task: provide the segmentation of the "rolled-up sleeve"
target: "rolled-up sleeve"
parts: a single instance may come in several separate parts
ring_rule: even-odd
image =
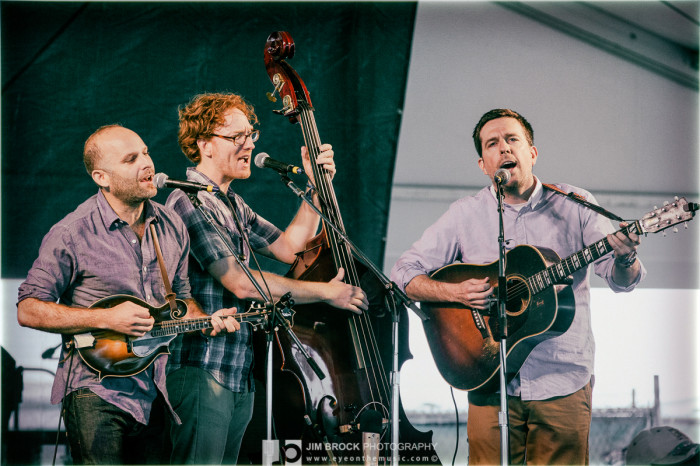
[[[48,302],[55,302],[62,296],[69,285],[74,281],[77,268],[77,257],[72,246],[73,242],[71,234],[67,229],[61,226],[55,226],[45,236],[40,247],[38,256],[28,274],[26,279],[20,286],[18,293],[18,303],[27,298],[34,298]]]
[[[424,232],[420,239],[413,244],[410,249],[403,253],[393,267],[390,274],[391,280],[404,290],[410,281],[418,275],[427,275],[444,266],[455,262],[459,257],[459,239],[457,235],[459,229],[454,220],[461,218],[452,211],[457,207],[454,205]]]

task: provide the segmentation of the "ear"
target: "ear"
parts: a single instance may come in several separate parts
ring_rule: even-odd
[[[199,139],[197,140],[197,144],[199,151],[200,155],[202,158],[207,157],[211,157],[211,140]]]
[[[530,149],[530,151],[532,159],[532,164],[533,166],[537,163],[536,162],[538,155],[538,151],[536,147],[535,146],[531,146]]]
[[[489,176],[489,175],[486,170],[485,167],[483,159],[483,157],[479,157],[478,162],[478,164],[480,168],[485,175]]]
[[[97,185],[102,188],[108,188],[110,183],[110,175],[106,171],[99,169],[94,169],[91,174],[92,178]]]

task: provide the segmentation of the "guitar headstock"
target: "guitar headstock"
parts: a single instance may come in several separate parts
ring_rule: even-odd
[[[698,204],[694,203],[690,203],[684,198],[677,198],[671,203],[667,203],[661,208],[656,207],[650,212],[644,215],[639,221],[643,233],[657,233],[669,228],[673,227],[681,223],[685,223],[692,219],[699,208]]]

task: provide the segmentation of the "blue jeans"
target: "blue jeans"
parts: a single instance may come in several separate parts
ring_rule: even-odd
[[[139,424],[130,414],[103,400],[87,388],[81,388],[67,395],[64,401],[64,416],[69,443],[74,464],[162,464],[168,460],[164,447],[165,405],[160,396],[154,401],[148,425]]]
[[[170,401],[174,409],[182,421],[181,425],[171,424],[170,435],[172,443],[171,464],[236,464],[243,436],[252,417],[254,396],[254,392],[237,393],[224,388],[207,372],[199,368],[185,366],[167,375],[166,382]]]

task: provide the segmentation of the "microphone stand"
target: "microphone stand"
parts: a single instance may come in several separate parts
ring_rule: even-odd
[[[272,440],[272,384],[273,380],[272,363],[273,350],[272,341],[273,329],[276,333],[280,327],[284,329],[297,346],[300,352],[321,380],[325,376],[292,330],[289,320],[283,316],[281,311],[291,308],[294,303],[291,297],[291,293],[287,293],[276,303],[272,302],[271,297],[267,295],[244,262],[242,257],[235,252],[228,239],[221,231],[215,222],[210,213],[205,210],[202,203],[199,199],[196,192],[185,192],[194,206],[203,216],[228,248],[236,261],[263,300],[265,309],[271,310],[271,317],[268,321],[266,336],[267,369],[266,374],[266,439],[263,443],[263,464],[267,466],[272,464],[274,451],[277,447]],[[244,231],[241,226],[234,207],[229,205],[240,234],[244,236]]]
[[[509,423],[506,386],[506,355],[507,357],[506,345],[508,333],[507,322],[507,279],[505,275],[506,259],[506,245],[504,232],[503,215],[503,196],[504,198],[503,186],[501,182],[497,182],[497,196],[499,219],[499,227],[498,246],[499,250],[498,273],[498,294],[497,298],[498,310],[498,320],[500,343],[500,358],[501,362],[499,371],[500,379],[500,409],[499,414],[501,465],[509,465]]]
[[[427,315],[394,283],[349,239],[345,232],[341,231],[335,224],[328,219],[305,193],[284,173],[280,173],[280,179],[293,193],[313,209],[319,216],[345,243],[349,245],[355,257],[361,261],[374,275],[381,283],[387,294],[391,297],[393,301],[413,310],[422,320],[428,320]],[[393,349],[392,360],[391,385],[392,389],[391,398],[391,434],[392,454],[391,465],[398,466],[398,448],[399,440],[398,436],[399,414],[399,391],[400,390],[398,359],[399,325],[400,318],[396,306],[392,306],[392,345]]]

